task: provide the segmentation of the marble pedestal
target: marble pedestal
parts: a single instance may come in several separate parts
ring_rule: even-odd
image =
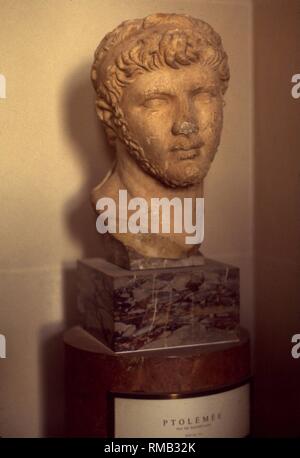
[[[84,328],[113,350],[119,352],[137,350],[147,350],[165,347],[177,347],[211,343],[234,342],[238,340],[239,309],[239,272],[238,268],[212,260],[206,259],[203,265],[161,269],[150,269],[133,271],[127,270],[98,258],[85,260],[78,262],[79,290],[79,308],[83,317]]]
[[[247,430],[249,421],[249,393],[244,392],[243,397],[232,396],[229,404],[225,410],[226,393],[237,393],[237,386],[246,384],[250,376],[250,350],[248,334],[240,329],[239,343],[231,343],[162,350],[116,354],[79,326],[68,331],[64,336],[65,352],[66,435],[73,437],[113,437],[113,426],[115,412],[111,400],[114,394],[123,395],[129,398],[136,396],[155,396],[160,399],[167,397],[174,399],[178,396],[191,396],[193,400],[192,410],[184,420],[179,416],[176,420],[180,424],[183,420],[190,428],[186,431],[179,431],[180,437],[191,437],[186,434],[195,434],[204,436],[235,437],[248,434]],[[165,423],[161,423],[156,430],[157,437],[178,437],[178,427],[164,432]],[[138,437],[140,425],[145,419],[145,411],[140,407],[134,420],[137,429],[133,431],[133,437]],[[211,396],[218,391],[221,397],[212,405]],[[208,410],[200,407],[208,400],[210,402]],[[130,412],[126,412],[126,422],[130,421]],[[191,422],[197,423],[198,418],[200,423],[192,429]],[[217,420],[220,424],[217,434],[215,429]],[[194,412],[195,402],[199,407]],[[231,421],[230,432],[228,428]]]

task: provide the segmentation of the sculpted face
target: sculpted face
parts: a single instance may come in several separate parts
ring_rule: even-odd
[[[196,63],[175,69],[166,67],[150,72],[145,72],[137,76],[134,81],[125,87],[120,103],[120,107],[124,115],[130,135],[139,146],[135,154],[137,160],[143,168],[164,183],[173,186],[186,186],[198,183],[205,177],[219,145],[223,116],[223,101],[218,74],[214,69]]]

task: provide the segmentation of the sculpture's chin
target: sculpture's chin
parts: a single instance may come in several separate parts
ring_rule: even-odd
[[[201,183],[207,174],[212,161],[205,158],[199,159],[188,160],[157,162],[150,162],[148,158],[145,155],[143,149],[140,147],[128,151],[134,158],[138,164],[145,172],[153,177],[163,184],[173,188],[193,186]]]
[[[210,164],[205,167],[201,166],[197,164],[181,164],[180,167],[178,166],[161,169],[158,167],[152,167],[146,171],[149,173],[155,178],[167,186],[176,188],[181,187],[186,187],[199,184],[201,183],[207,174]]]

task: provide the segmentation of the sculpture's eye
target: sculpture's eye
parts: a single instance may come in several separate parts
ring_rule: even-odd
[[[158,109],[168,104],[168,99],[165,97],[161,96],[154,96],[156,97],[151,97],[146,99],[143,104],[146,108]]]
[[[208,89],[202,88],[200,88],[193,91],[193,96],[197,101],[201,101],[201,103],[208,103],[212,101],[213,99],[219,95],[219,91],[215,88],[206,88]]]

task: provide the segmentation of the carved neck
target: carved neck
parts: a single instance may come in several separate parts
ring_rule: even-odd
[[[150,175],[141,168],[130,154],[128,154],[122,144],[118,144],[117,151],[117,164],[114,172],[117,176],[119,183],[119,189],[127,189],[130,198],[137,197],[141,197],[147,200],[152,197],[156,197],[160,198],[165,197],[171,199],[175,197],[183,198],[192,197],[203,197],[203,181],[197,184],[191,186],[185,187],[172,188],[163,184],[155,178]]]

